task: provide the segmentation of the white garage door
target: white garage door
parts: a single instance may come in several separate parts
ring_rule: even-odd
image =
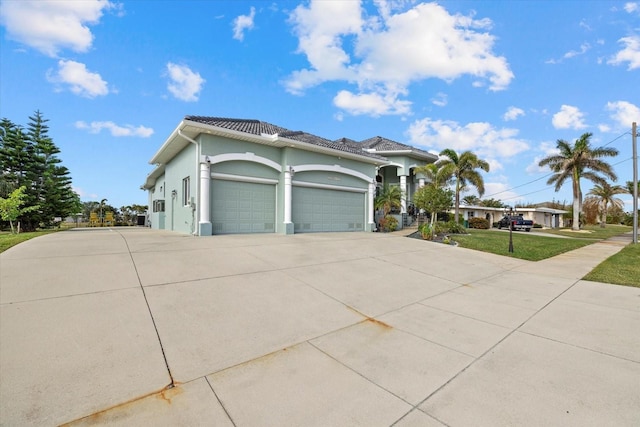
[[[275,231],[275,185],[271,184],[254,183],[218,180],[213,179],[212,188],[212,218],[213,234],[265,233],[271,233]]]
[[[294,232],[298,233],[311,232],[328,232],[363,231],[365,222],[365,193],[301,187],[294,186],[292,192],[292,221],[294,225]]]

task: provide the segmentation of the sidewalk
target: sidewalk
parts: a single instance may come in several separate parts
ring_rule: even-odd
[[[201,238],[136,228],[63,231],[31,240],[0,254],[0,425],[204,425],[237,426],[330,425],[351,426],[640,425],[640,335],[634,325],[640,324],[640,289],[582,281],[585,273],[626,244],[613,238],[540,262],[526,261],[403,237],[397,233],[328,233],[292,235],[244,235]]]

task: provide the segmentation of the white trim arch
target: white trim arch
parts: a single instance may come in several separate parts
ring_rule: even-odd
[[[364,181],[368,184],[367,189],[357,189],[337,186],[334,188],[333,186],[300,182],[293,181],[292,185],[320,188],[334,189],[343,191],[364,192],[367,202],[366,215],[370,232],[375,228],[374,211],[374,203],[376,184],[375,177],[370,176],[358,171],[343,167],[339,165],[311,164],[292,166],[293,176],[297,172],[321,171],[339,173],[355,177]],[[285,199],[285,205],[291,207],[291,198]],[[377,176],[378,170],[375,171]]]
[[[368,183],[372,182],[372,177],[360,172],[347,168],[337,165],[310,164],[306,165],[292,166],[294,173],[298,172],[321,171],[340,173],[358,178]]]
[[[247,161],[252,162],[259,163],[274,169],[279,172],[282,172],[282,165],[270,159],[260,156],[255,155],[255,153],[249,152],[245,153],[231,153],[221,154],[213,156],[203,156],[202,161],[208,163],[213,164],[225,162],[230,161]]]

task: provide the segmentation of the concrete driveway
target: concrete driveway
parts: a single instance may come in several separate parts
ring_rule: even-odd
[[[338,233],[295,235],[243,235],[200,238],[139,228],[77,229],[44,236],[19,245],[0,255],[0,424],[8,426],[98,425],[309,426],[442,426],[550,425],[567,426],[640,426],[640,289],[578,280],[599,262],[621,249],[626,242],[602,242],[544,261],[535,263],[407,238],[397,233]]]

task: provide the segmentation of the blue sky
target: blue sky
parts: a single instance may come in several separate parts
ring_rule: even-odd
[[[294,130],[302,130],[331,139],[345,137],[361,140],[379,135],[437,153],[443,149],[472,150],[492,166],[485,176],[485,195],[508,203],[556,200],[571,202],[570,182],[557,193],[545,183],[548,172],[537,168],[538,160],[553,152],[557,138],[572,142],[585,132],[593,132],[593,146],[615,146],[621,155],[611,160],[622,184],[632,178],[631,122],[640,122],[640,1],[444,1],[437,3],[398,0],[352,1],[87,1],[3,0],[0,6],[0,115],[25,126],[36,109],[49,119],[50,135],[61,150],[60,157],[72,173],[74,187],[84,201],[107,199],[112,206],[148,203],[140,186],[152,168],[148,161],[186,114],[256,119]],[[623,196],[627,211],[631,209],[631,196]],[[592,184],[585,180],[582,191],[586,194]]]

